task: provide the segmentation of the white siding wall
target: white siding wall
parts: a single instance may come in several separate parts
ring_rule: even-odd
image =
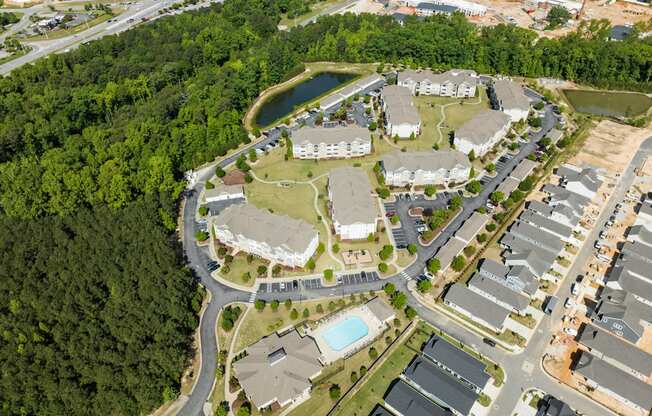
[[[282,264],[289,267],[303,267],[315,251],[318,244],[318,235],[316,235],[303,252],[295,252],[289,251],[282,247],[271,247],[266,243],[253,240],[240,235],[234,235],[228,230],[220,228],[214,227],[215,237],[223,243],[236,249],[244,251],[258,256],[265,259]]]
[[[341,239],[346,240],[354,240],[365,239],[371,234],[376,232],[377,227],[375,222],[371,224],[358,223],[346,225],[340,225],[337,221],[334,225],[337,234]]]
[[[357,140],[349,144],[345,142],[341,142],[336,144],[332,144],[320,143],[319,145],[305,144],[306,145],[293,144],[293,157],[301,159],[316,159],[339,158],[361,157],[370,153],[371,151],[371,144],[368,142],[362,142]]]

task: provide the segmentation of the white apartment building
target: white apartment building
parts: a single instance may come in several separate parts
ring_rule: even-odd
[[[424,3],[428,3],[436,5],[446,5],[455,7],[457,12],[459,12],[467,16],[484,16],[488,10],[487,7],[481,4],[465,0],[406,0],[404,1],[400,1],[400,4],[417,8]],[[425,9],[422,5],[421,9]]]
[[[302,220],[294,219],[284,215],[273,214],[249,204],[239,204],[229,206],[211,219],[214,235],[220,242],[235,249],[250,253],[270,261],[290,267],[303,267],[316,250],[319,241],[318,233],[313,226]]]
[[[530,101],[525,94],[522,87],[519,84],[507,79],[503,79],[494,81],[490,89],[490,98],[495,109],[500,110],[507,114],[511,117],[512,122],[516,122],[522,120],[526,120],[529,114]]]
[[[511,118],[507,114],[494,110],[485,110],[478,113],[471,119],[454,132],[454,146],[460,151],[468,155],[472,151],[478,156],[482,156],[491,150],[498,142],[504,138],[508,131],[511,124]]]
[[[395,151],[384,156],[381,162],[386,184],[390,186],[423,185],[444,185],[452,183],[463,183],[469,179],[471,164],[466,155],[457,151],[408,152]]]
[[[330,213],[332,217],[335,234],[343,240],[354,240],[365,239],[371,234],[376,233],[379,214],[377,200],[372,194],[372,187],[366,172],[360,168],[348,167],[333,169],[329,174],[328,189]]]
[[[205,203],[215,202],[234,199],[245,199],[245,194],[243,185],[228,185],[220,184],[211,189],[206,189],[204,192]]]
[[[301,159],[316,159],[347,158],[360,157],[371,153],[371,136],[370,132],[366,127],[345,127],[321,128],[304,127],[292,134],[293,157]]]
[[[385,115],[385,129],[387,134],[392,137],[397,136],[400,138],[408,138],[412,135],[419,135],[421,127],[421,120],[418,112],[412,100],[412,95],[409,89],[398,85],[391,85],[383,88],[381,94],[382,109]]]
[[[429,70],[418,71],[410,70],[401,71],[398,75],[397,85],[405,87],[409,89],[413,95],[431,95],[467,98],[475,96],[478,83],[478,77],[476,73],[470,70],[453,69],[440,74],[436,74]]]

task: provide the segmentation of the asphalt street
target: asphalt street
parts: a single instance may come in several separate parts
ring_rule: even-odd
[[[198,202],[198,196],[203,188],[203,182],[213,174],[214,165],[198,170],[195,184],[186,197],[184,209],[184,245],[187,261],[204,286],[211,294],[211,299],[202,317],[200,328],[202,361],[197,383],[179,415],[197,415],[202,413],[203,405],[207,401],[214,382],[218,347],[215,332],[216,319],[220,309],[229,303],[236,301],[245,302],[252,300],[249,292],[235,290],[214,280],[206,268],[209,258],[206,252],[195,245],[194,232],[194,220]],[[522,145],[518,154],[505,163],[504,167],[495,177],[488,181],[479,195],[464,199],[462,212],[449,224],[430,246],[419,248],[417,260],[403,272],[384,280],[356,281],[351,284],[340,284],[335,287],[309,287],[300,284],[299,290],[283,293],[284,297],[300,302],[304,300],[346,295],[381,289],[384,284],[391,282],[408,294],[406,277],[415,278],[421,274],[425,264],[474,211],[485,204],[489,196],[520,162],[536,149],[536,142],[555,126],[557,121],[550,105],[546,106],[541,130],[531,135],[530,141]],[[502,365],[509,362],[511,371],[512,364],[518,360],[507,359],[496,349],[491,349],[480,342],[477,335],[469,332],[456,324],[449,324],[449,320],[437,313],[422,307],[415,298],[409,295],[409,303],[417,308],[425,320],[441,328],[471,345],[475,345],[484,354],[493,358]],[[242,148],[219,163],[222,168],[226,167],[251,148],[263,148],[280,136],[280,130],[276,130],[262,141]],[[269,301],[278,298],[278,293],[265,290],[256,294],[257,298]],[[520,394],[512,398],[514,402],[519,398]],[[512,371],[508,372],[508,377],[512,376]]]
[[[51,54],[75,48],[86,42],[125,31],[136,25],[141,24],[143,18],[151,20],[160,17],[159,10],[169,7],[179,0],[145,0],[131,6],[128,10],[111,20],[101,23],[75,35],[51,41],[26,42],[33,50],[25,55],[0,65],[0,74],[4,75],[21,66],[47,56]],[[24,10],[30,15],[43,10],[41,5]],[[23,28],[28,25],[29,16],[25,15],[18,24]],[[184,11],[204,6],[210,3],[203,3],[198,5],[186,7]],[[174,13],[182,11],[178,10]]]

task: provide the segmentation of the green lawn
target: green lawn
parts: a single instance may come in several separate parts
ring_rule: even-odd
[[[285,147],[279,147],[269,152],[267,155],[261,156],[259,160],[252,168],[253,171],[259,178],[271,181],[285,180],[306,181],[326,173],[335,168],[346,166],[353,166],[358,164],[363,168],[370,170],[378,159],[374,154],[363,158],[347,159],[322,160],[318,161],[314,160],[307,160],[293,159],[284,161]]]
[[[237,352],[252,344],[261,338],[288,326],[297,324],[304,320],[301,315],[306,307],[310,313],[309,319],[313,320],[318,319],[329,313],[328,304],[331,300],[337,302],[343,298],[331,298],[322,300],[305,302],[293,302],[292,308],[288,310],[283,303],[285,299],[279,298],[280,305],[276,312],[272,311],[271,306],[267,305],[263,311],[251,310],[244,319],[240,327],[233,351]],[[299,318],[295,320],[290,318],[290,313],[292,309],[296,309],[299,313]],[[318,304],[322,304],[323,312],[319,313],[315,310]],[[349,302],[350,300],[347,296],[345,301]]]
[[[219,270],[219,275],[223,278],[237,284],[250,287],[254,285],[257,275],[257,268],[262,265],[268,266],[269,263],[259,258],[255,257],[251,263],[247,263],[247,254],[243,252],[239,252],[234,258],[232,262],[229,266],[229,271],[225,274],[223,268]],[[242,279],[245,272],[249,272],[251,277],[249,280]]]
[[[391,382],[397,378],[415,355],[415,351],[407,345],[418,346],[428,338],[420,332],[415,332],[405,341],[396,347],[379,367],[374,369],[360,389],[351,396],[345,399],[334,413],[334,415],[339,415],[364,416],[368,415],[376,404],[382,401],[385,393]]]
[[[414,98],[415,103],[419,111],[422,121],[422,132],[418,141],[422,141],[431,147],[435,143],[439,144],[441,150],[450,147],[449,139],[449,135],[451,131],[459,127],[470,119],[480,111],[490,107],[490,105],[485,88],[479,87],[477,97],[469,99],[465,99],[449,97],[427,96],[419,96]],[[438,129],[437,124],[442,120],[441,107],[445,105],[444,112],[445,120]]]
[[[369,357],[369,351],[372,346],[380,352],[387,348],[388,345],[384,336],[390,336],[392,340],[396,337],[394,332],[396,328],[392,327],[386,334],[378,339],[372,344],[348,358],[335,363],[323,371],[326,373],[330,370],[334,370],[334,374],[328,375],[319,378],[313,387],[311,394],[311,398],[291,412],[290,415],[295,416],[309,416],[326,415],[334,404],[334,400],[330,399],[328,389],[333,384],[339,385],[343,393],[353,384],[351,377],[352,372],[356,372],[359,376],[361,365],[369,368],[373,360]],[[400,328],[401,330],[408,322],[403,321]]]

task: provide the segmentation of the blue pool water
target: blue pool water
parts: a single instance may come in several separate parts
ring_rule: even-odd
[[[322,335],[329,347],[335,351],[340,351],[362,338],[368,334],[368,328],[362,319],[356,316],[351,316],[330,328],[325,331]]]

